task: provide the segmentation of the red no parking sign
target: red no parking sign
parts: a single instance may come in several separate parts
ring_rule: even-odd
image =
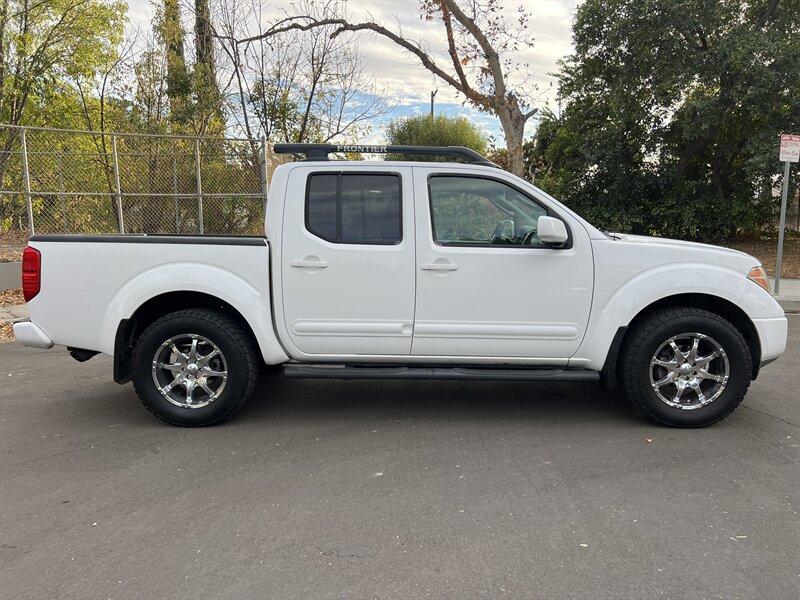
[[[800,162],[800,135],[781,134],[780,145],[779,160],[782,162]]]

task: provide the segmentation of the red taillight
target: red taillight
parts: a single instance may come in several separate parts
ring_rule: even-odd
[[[23,250],[22,265],[22,279],[23,295],[26,302],[28,302],[32,299],[39,293],[41,285],[41,255],[39,251],[32,247],[28,246]]]

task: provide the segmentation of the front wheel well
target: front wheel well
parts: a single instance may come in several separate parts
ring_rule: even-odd
[[[631,320],[628,325],[620,328],[614,338],[605,364],[601,372],[601,381],[605,387],[614,387],[617,381],[619,354],[619,349],[624,342],[625,337],[635,324],[652,312],[665,307],[684,306],[702,309],[719,315],[732,324],[743,336],[748,346],[752,359],[752,369],[751,378],[756,379],[759,371],[761,352],[759,337],[754,325],[745,312],[735,304],[720,297],[701,293],[688,293],[665,297],[647,306],[638,312]]]
[[[118,383],[125,383],[131,380],[130,362],[135,344],[142,331],[159,318],[172,312],[185,309],[210,309],[227,315],[233,319],[252,340],[256,348],[258,348],[256,337],[249,324],[237,309],[228,303],[210,294],[192,291],[173,291],[153,297],[140,306],[128,319],[121,320],[116,331],[113,362],[114,380]]]

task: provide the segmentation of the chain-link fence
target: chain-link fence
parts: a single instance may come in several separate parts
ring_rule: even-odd
[[[12,237],[17,233],[157,233],[250,235],[263,233],[264,210],[271,158],[264,140],[82,131],[0,125],[0,232]]]

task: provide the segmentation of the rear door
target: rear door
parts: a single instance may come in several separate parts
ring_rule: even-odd
[[[577,350],[587,327],[593,288],[593,262],[589,238],[584,228],[567,214],[559,214],[516,179],[502,172],[480,175],[443,168],[414,167],[417,225],[417,298],[412,354],[417,356],[454,357],[460,359],[481,357],[508,358],[515,362],[542,362],[562,365]],[[570,241],[562,248],[549,248],[536,237],[537,219],[544,215],[562,218],[570,234]]]
[[[282,301],[286,333],[299,354],[308,356],[409,355],[411,349],[415,288],[414,210],[410,168],[346,167],[339,169],[309,166],[292,169],[288,183],[284,211],[282,243]]]

